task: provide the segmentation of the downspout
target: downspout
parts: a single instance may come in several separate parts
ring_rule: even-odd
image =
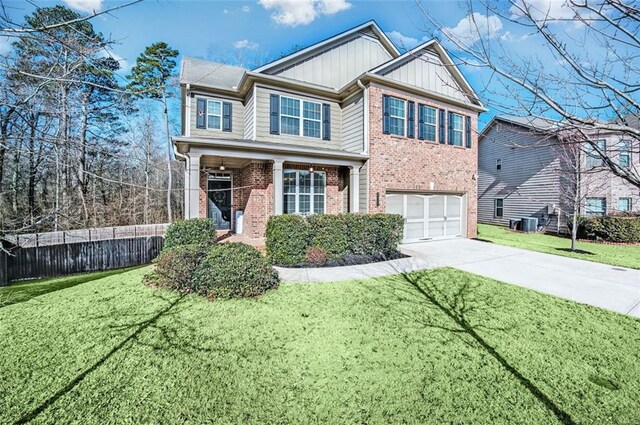
[[[190,216],[188,214],[189,202],[189,189],[190,179],[188,178],[189,168],[189,158],[188,156],[178,152],[176,145],[174,143],[174,151],[176,158],[184,159],[185,163],[184,189],[183,204],[183,218],[185,219]]]

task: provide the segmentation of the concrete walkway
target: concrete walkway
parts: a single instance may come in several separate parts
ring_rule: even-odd
[[[640,318],[640,270],[636,270],[548,254],[530,251],[467,239],[457,239],[404,245],[401,251],[425,262],[428,268],[448,266],[552,295],[634,316]]]
[[[530,251],[467,239],[456,239],[403,245],[400,250],[411,257],[392,261],[362,265],[330,268],[311,268],[299,269],[277,268],[283,282],[324,282],[377,277],[407,272],[448,266],[552,295],[634,316],[640,318],[640,270],[636,270]]]

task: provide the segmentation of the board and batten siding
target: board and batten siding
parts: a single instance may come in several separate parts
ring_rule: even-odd
[[[310,147],[324,148],[337,150],[341,149],[342,131],[342,112],[338,103],[331,101],[309,97],[299,93],[279,90],[258,86],[256,92],[256,128],[256,139],[261,141]],[[331,140],[324,140],[321,138],[316,138],[283,134],[270,134],[270,95],[273,93],[282,96],[286,96],[314,102],[329,104],[331,109]]]
[[[399,65],[384,72],[383,75],[391,79],[440,94],[469,103],[469,100],[440,58],[434,53],[427,51],[422,52],[422,53]]]
[[[510,219],[517,219],[525,217],[536,217],[547,232],[558,232],[558,216],[549,214],[549,205],[561,206],[560,171],[560,161],[553,145],[557,139],[546,140],[543,136],[519,126],[499,122],[494,125],[479,142],[478,175],[478,222],[508,226]],[[494,203],[497,198],[504,199],[503,218],[494,217]],[[565,230],[565,215],[563,212],[561,220],[561,231]],[[496,159],[502,160],[502,170],[497,170]]]
[[[351,97],[343,104],[342,115],[343,126],[342,137],[342,149],[351,152],[364,152],[364,100],[362,92]]]
[[[253,94],[253,92],[250,92],[247,97],[245,104],[244,111],[244,138],[250,140],[255,139],[254,116],[254,108],[255,104]]]
[[[241,139],[245,138],[245,115],[244,106],[242,102],[238,100],[200,94],[195,94],[191,101],[190,125],[191,137],[208,137],[230,139]],[[230,102],[232,105],[232,131],[228,132],[220,130],[197,128],[196,122],[197,116],[197,98],[203,98],[209,100],[216,100],[224,102]]]
[[[268,72],[271,74],[337,89],[341,88],[363,73],[378,66],[392,58],[390,54],[382,45],[378,39],[365,34],[359,33],[355,37],[343,41],[339,44],[329,47],[310,57],[306,57],[283,68],[278,69]]]

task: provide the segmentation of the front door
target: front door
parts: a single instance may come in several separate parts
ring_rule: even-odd
[[[214,221],[215,228],[219,230],[227,230],[231,229],[232,202],[232,192],[231,190],[232,184],[230,175],[217,175],[209,177],[208,186],[208,217]]]

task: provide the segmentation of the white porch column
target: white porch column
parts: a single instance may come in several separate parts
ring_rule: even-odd
[[[188,174],[188,182],[189,180],[188,193],[189,204],[188,213],[188,218],[199,218],[199,200],[200,178],[200,155],[190,155]]]
[[[190,199],[189,195],[190,191],[190,176],[189,172],[190,164],[190,159],[187,155],[185,158],[184,185],[184,198],[183,219],[189,219],[190,204],[189,206]]]
[[[358,166],[350,166],[350,180],[349,184],[350,194],[350,212],[359,212],[359,170]]]
[[[283,213],[283,160],[279,159],[275,159],[273,165],[273,185],[274,207],[274,214],[279,215]]]

